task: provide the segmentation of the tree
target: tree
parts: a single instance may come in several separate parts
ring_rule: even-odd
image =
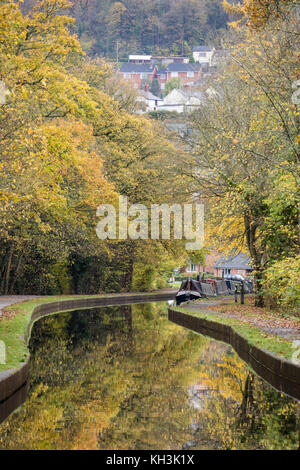
[[[101,242],[96,236],[96,209],[102,202],[117,204],[119,194],[127,195],[131,202],[158,202],[167,188],[173,187],[176,152],[158,123],[132,114],[136,107],[136,94],[129,88],[118,85],[110,67],[100,61],[91,61],[84,59],[78,40],[68,29],[74,20],[62,14],[70,5],[62,0],[43,0],[24,13],[14,1],[2,1],[0,25],[0,59],[3,81],[10,92],[5,103],[0,106],[1,127],[0,146],[0,168],[1,176],[0,199],[1,217],[0,230],[1,247],[0,289],[2,293],[24,292],[41,293],[83,292],[96,293],[102,288],[111,290],[130,289],[138,251],[131,242],[119,244]],[[168,183],[156,184],[163,166]],[[120,266],[120,258],[125,261],[116,277],[116,264]]]
[[[161,89],[157,78],[154,78],[151,84],[150,91],[152,93],[156,96],[160,96],[161,92]]]
[[[247,245],[255,271],[257,295],[256,302],[260,307],[263,303],[263,283],[264,271],[273,260],[287,254],[296,254],[299,249],[299,217],[297,197],[295,190],[299,185],[299,116],[297,108],[291,101],[291,88],[297,67],[296,46],[291,48],[291,42],[296,41],[295,24],[291,16],[288,29],[282,25],[275,35],[273,30],[265,29],[254,35],[246,33],[243,43],[236,46],[232,52],[232,61],[215,87],[216,93],[209,103],[193,116],[194,133],[189,139],[189,144],[193,147],[195,160],[190,173],[196,185],[191,188],[195,193],[199,184],[201,196],[210,198],[210,214],[212,226],[212,238],[216,242],[219,236],[228,247],[242,249]],[[279,205],[280,193],[285,194]],[[186,169],[192,162],[187,161]],[[232,243],[228,244],[228,237]]]
[[[177,89],[180,88],[180,79],[178,78],[172,78],[166,83],[164,91],[164,95],[167,96],[173,89]]]

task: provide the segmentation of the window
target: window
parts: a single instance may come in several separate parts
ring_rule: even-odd
[[[125,80],[126,79],[131,77],[131,74],[129,73],[125,73],[123,75]]]
[[[178,76],[178,72],[171,72],[171,77],[173,78],[177,78]]]
[[[194,72],[193,71],[189,71],[188,73],[187,71],[187,77],[190,77],[188,78],[194,77]]]
[[[161,74],[160,77],[162,80],[166,79],[166,75],[165,74]]]
[[[144,73],[141,73],[140,76],[141,79],[147,79],[148,78],[148,74]]]
[[[203,53],[199,53],[199,57],[206,57],[206,53],[204,52],[205,53],[201,52]]]
[[[190,266],[190,272],[196,272],[197,271],[196,267],[197,269],[197,265],[193,263],[191,263]]]

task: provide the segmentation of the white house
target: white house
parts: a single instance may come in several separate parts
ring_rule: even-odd
[[[187,91],[179,89],[173,89],[164,99],[162,105],[160,105],[158,109],[160,110],[175,111],[179,113],[190,112],[200,106],[205,100],[205,96],[202,92],[197,92]]]
[[[196,62],[202,64],[206,64],[209,66],[213,65],[212,64],[212,60],[214,53],[215,48],[211,48],[208,46],[195,46],[193,49],[193,57],[195,61]]]
[[[152,57],[151,55],[129,55],[129,63],[140,64],[145,64],[149,63],[150,64]]]
[[[137,101],[141,103],[143,109],[140,111],[141,113],[146,112],[155,111],[163,104],[163,100],[160,98],[154,95],[149,91],[140,90],[137,99]]]

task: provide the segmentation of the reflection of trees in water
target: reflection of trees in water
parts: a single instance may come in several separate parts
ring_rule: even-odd
[[[243,362],[235,354],[227,355],[217,364],[212,358],[210,367],[203,367],[202,375],[202,385],[208,387],[208,395],[203,406],[203,393],[201,411],[194,435],[192,444],[193,448],[203,448],[203,442],[208,443],[212,448],[225,449],[292,449],[298,446],[297,424],[296,411],[300,404],[277,392],[261,379],[250,372]]]
[[[165,307],[161,304],[141,305],[77,311],[48,317],[36,323],[31,339],[32,363],[31,390],[26,404],[0,427],[0,448],[40,449],[45,448],[56,449],[155,449],[206,448],[240,448],[273,447],[274,441],[279,448],[292,448],[294,444],[294,416],[293,401],[282,398],[250,373],[245,365],[228,346],[197,335],[168,322]],[[202,405],[197,407],[191,397]],[[273,433],[268,429],[275,426]]]
[[[32,370],[31,391],[25,406],[0,427],[0,447],[5,448],[85,448],[112,447],[117,438],[119,448],[135,448],[151,446],[158,449],[165,443],[165,447],[178,447],[183,440],[190,421],[188,398],[185,383],[197,367],[196,356],[199,350],[199,337],[170,324],[167,320],[166,309],[160,305],[146,306],[133,306],[133,312],[129,309],[102,309],[100,316],[97,311],[69,313],[46,318],[36,324],[31,343],[32,357]],[[105,441],[100,438],[105,435]]]

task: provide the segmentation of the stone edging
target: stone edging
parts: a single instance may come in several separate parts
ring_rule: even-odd
[[[250,345],[246,339],[235,331],[231,326],[195,316],[169,308],[168,311],[168,317],[170,321],[193,331],[230,344],[241,358],[243,360],[252,367],[257,374],[279,391],[299,400],[300,400],[300,366],[289,361],[283,358],[280,358],[267,351],[260,349],[254,345]]]
[[[174,298],[175,293],[171,291],[168,292],[153,293],[137,293],[121,295],[106,295],[99,297],[86,297],[77,299],[57,301],[43,304],[36,306],[33,310],[30,321],[27,327],[27,332],[24,340],[28,344],[32,327],[35,321],[50,314],[79,309],[107,306],[112,306],[158,301],[170,300]],[[26,385],[29,379],[30,367],[30,358],[24,363],[17,369],[12,369],[0,372],[0,423],[4,419],[25,400],[26,394]]]

